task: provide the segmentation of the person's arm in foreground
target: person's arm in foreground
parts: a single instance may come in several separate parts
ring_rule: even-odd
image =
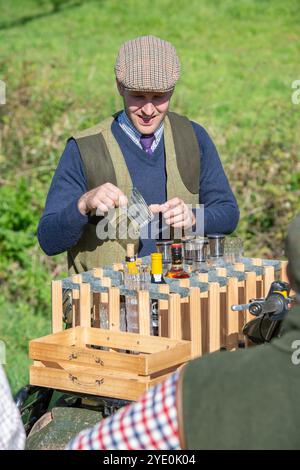
[[[136,402],[121,409],[116,413],[110,417],[103,420],[94,427],[83,431],[76,436],[68,445],[67,450],[140,450],[144,449],[149,450],[157,449],[166,450],[176,450],[180,449],[178,429],[176,398],[176,392],[179,373],[177,370],[163,382],[150,389]]]
[[[10,390],[4,371],[0,364],[0,450],[24,450],[26,436],[25,432],[19,412],[13,400]]]

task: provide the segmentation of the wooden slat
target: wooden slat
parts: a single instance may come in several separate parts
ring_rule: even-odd
[[[227,335],[226,333],[227,329],[227,306],[226,302],[227,296],[227,285],[220,287],[220,346],[222,347],[226,347]],[[226,277],[227,275],[227,269],[223,267],[224,268],[217,268],[216,271],[217,275],[221,277]]]
[[[93,268],[92,273],[93,271],[93,276],[96,278],[102,279],[104,276],[104,272],[103,268],[99,268],[101,267],[97,268]]]
[[[113,263],[113,270],[116,271],[121,271],[125,268],[124,267],[123,263]]]
[[[52,298],[52,332],[55,333],[62,331],[63,327],[62,326],[63,313],[62,296],[62,281],[58,280],[54,281],[53,280],[51,286]]]
[[[138,313],[139,329],[139,333],[143,335],[150,335],[150,323],[151,319],[150,304],[149,291],[145,290],[140,290],[138,293]]]
[[[95,293],[91,294],[93,295],[93,327],[101,328],[100,327],[100,316],[101,298],[100,293],[93,292]]]
[[[102,286],[110,288],[111,286],[111,278],[107,277],[103,277],[101,281]],[[101,303],[108,303],[108,293],[101,293]]]
[[[72,326],[74,327],[79,325],[80,323],[80,318],[79,314],[80,310],[79,303],[79,299],[80,293],[79,295],[79,290],[73,288],[72,293],[73,308],[72,317]],[[82,283],[82,276],[79,274],[75,274],[77,275],[72,275],[72,282],[75,283]]]
[[[180,311],[181,313],[181,329],[182,339],[191,341],[191,325],[190,304],[190,297],[186,297],[186,302],[182,303],[182,298],[181,301]]]
[[[31,385],[36,385],[58,389],[90,394],[100,396],[106,396],[116,398],[131,400],[137,400],[142,393],[147,389],[147,383],[140,380],[127,379],[123,377],[107,375],[103,372],[96,376],[93,374],[89,374],[85,367],[79,368],[76,372],[70,373],[62,369],[47,368],[31,366],[30,371],[30,381]]]
[[[91,325],[91,293],[90,284],[86,283],[81,283],[79,292],[80,296],[79,300],[80,310],[80,326],[86,327],[90,327]]]
[[[256,276],[256,298],[259,298],[263,296],[263,285],[262,276],[260,275],[261,276]],[[258,258],[252,258],[251,260],[253,265],[256,266],[262,266],[262,259]]]
[[[169,316],[168,309],[168,300],[159,300],[158,302],[159,318],[159,336],[168,337],[168,314]],[[162,284],[158,286],[158,288],[159,292],[168,294],[169,292],[169,285],[167,284]]]
[[[227,275],[227,269],[225,268],[217,268],[216,271],[217,275],[221,277],[226,277]]]
[[[100,328],[100,314],[101,300],[101,296],[99,292],[93,292],[91,293],[93,304],[93,321],[92,326],[95,328]],[[104,275],[104,271],[103,268],[94,268],[92,272],[94,277],[97,279],[101,279]]]
[[[238,299],[237,303],[246,303],[245,280],[242,280],[238,282]],[[239,339],[244,342],[244,337],[243,333],[242,333],[245,322],[245,312],[244,311],[240,312],[239,312],[238,316],[239,328]],[[240,262],[241,263],[236,263],[234,264],[234,268],[236,271],[243,272],[245,271],[245,266],[244,264]]]
[[[245,268],[244,264],[242,263],[234,263],[234,270],[237,271],[243,272]]]
[[[168,333],[170,338],[177,339],[182,339],[181,319],[180,298],[179,294],[173,293],[169,295],[169,304],[168,327]]]
[[[280,280],[285,282],[289,282],[287,275],[287,271],[286,270],[288,262],[287,260],[282,260],[280,264]]]
[[[111,352],[83,347],[68,347],[58,344],[54,344],[53,339],[57,339],[66,332],[53,335],[48,335],[48,345],[40,339],[32,341],[30,350],[32,358],[40,358],[45,363],[57,361],[60,365],[69,358],[73,354],[78,357],[71,358],[72,363],[76,364],[76,361],[87,365],[93,365],[101,360],[104,363],[101,366],[109,370],[114,369],[123,370],[125,373],[129,371],[145,375],[162,370],[175,364],[181,364],[190,358],[190,342],[186,342],[155,337],[145,336],[129,333],[117,333],[99,329],[78,327],[67,330],[68,334],[75,331],[78,338],[76,343],[79,345],[83,343],[83,338],[85,338],[86,344],[101,345],[105,347],[116,347],[121,350],[128,349],[140,352],[145,351],[152,354],[141,354],[138,356],[121,353]],[[156,355],[149,367],[147,366],[148,360],[155,351],[161,356]]]
[[[179,286],[182,287],[188,288],[190,285],[190,279],[188,278],[183,278],[185,279],[180,279],[179,282]]]
[[[109,321],[109,293],[107,292],[101,292],[100,296],[99,317],[103,316],[102,317],[102,324],[101,322],[101,318],[99,318],[100,325],[99,326],[103,325],[103,318],[108,321],[108,328],[110,324]],[[111,286],[111,279],[108,277],[103,277],[101,281],[102,286],[110,288]],[[120,323],[120,319],[117,322],[118,326]],[[120,310],[120,305],[119,307],[119,312]],[[119,316],[120,317],[120,313]]]
[[[208,346],[209,352],[213,352],[220,349],[220,291],[219,284],[212,282],[209,286],[208,304],[209,322],[209,342]]]
[[[184,279],[180,279],[179,281],[179,285],[180,287],[189,288],[190,284],[190,279],[188,278]],[[188,309],[188,305],[189,301],[188,297],[181,297],[180,300],[181,304],[188,304],[186,305],[187,309],[186,310]]]
[[[263,296],[266,297],[269,291],[271,285],[274,280],[275,276],[274,267],[272,266],[266,266],[264,267],[263,282]]]
[[[220,347],[226,347],[227,339],[227,285],[220,288]]]
[[[198,273],[198,279],[199,281],[204,283],[208,283],[208,273]]]
[[[201,307],[201,320],[202,342],[202,354],[210,352],[209,351],[209,313],[208,296],[208,292],[204,293],[200,293]]]
[[[145,336],[134,333],[114,331],[92,328],[88,328],[86,340],[88,344],[101,345],[112,348],[127,349],[147,353],[151,353],[168,350],[178,344],[178,340],[153,336]]]
[[[202,341],[201,318],[201,304],[200,293],[199,288],[193,287],[190,290],[189,302],[190,322],[190,330],[191,350],[191,354],[192,358],[202,355]]]
[[[111,287],[109,288],[108,297],[108,311],[109,325],[109,329],[113,331],[119,331],[120,327],[120,292],[118,288],[116,287]]]
[[[246,273],[245,292],[245,303],[249,303],[251,299],[257,298],[256,297],[256,276],[255,272],[248,272]],[[245,312],[245,321],[246,323],[253,319],[254,318],[250,313],[248,309]]]
[[[158,284],[158,289],[159,293],[164,293],[168,294],[170,289],[168,284],[160,284],[159,286]],[[159,309],[167,309],[168,307],[168,300],[159,300]]]
[[[116,370],[143,375],[148,375],[149,373],[145,355],[134,355],[115,352],[112,354],[108,351],[87,348],[85,347],[70,347],[62,345],[40,343],[34,341],[30,344],[29,353],[29,357],[44,362],[57,362],[61,366],[65,363],[84,366],[93,366],[98,370]],[[157,370],[159,371],[162,367],[161,363]]]
[[[50,334],[30,341],[29,344],[31,344],[31,342],[46,343],[50,343],[60,345],[60,344],[69,346],[73,344],[75,344],[75,328],[71,328],[58,332],[54,334]]]
[[[238,344],[239,322],[239,318],[240,312],[235,312],[231,310],[231,306],[238,303],[238,280],[235,276],[228,279],[227,292],[227,311],[226,334],[227,338],[226,343],[227,349],[232,349],[236,348]]]
[[[131,400],[137,400],[141,394],[150,387],[166,379],[169,373],[173,371],[176,365],[160,371],[159,374],[143,376],[122,371],[111,371],[85,365],[84,366],[71,364],[66,362],[56,363],[51,362],[45,363],[36,362],[36,364],[30,368],[30,384],[37,385],[62,390],[69,390],[71,391]],[[171,359],[166,363],[170,364],[174,361]],[[186,345],[190,348],[190,343]]]
[[[134,355],[121,352],[114,352],[113,354],[109,351],[75,347],[58,347],[53,344],[32,343],[29,356],[33,359],[38,358],[41,362],[46,364],[50,362],[53,364],[57,363],[56,367],[71,368],[75,371],[77,366],[85,366],[88,368],[93,368],[95,374],[104,371],[114,374],[122,373],[123,376],[135,375],[146,376],[157,373],[176,365],[179,365],[191,359],[191,343],[187,341],[177,343],[176,347],[150,354],[144,354]]]
[[[166,369],[170,367],[187,361],[191,359],[191,341],[185,341],[183,342],[178,342],[175,347],[171,348],[166,351],[149,354],[146,358],[146,367],[145,372],[149,374],[149,375],[161,370]]]

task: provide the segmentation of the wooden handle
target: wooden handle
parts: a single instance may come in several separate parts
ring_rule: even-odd
[[[100,385],[104,384],[104,378],[97,379],[91,382],[84,382],[79,381],[77,377],[71,374],[69,374],[68,378],[72,383],[76,383],[77,385],[85,387],[89,387],[95,385],[102,386]]]
[[[77,351],[71,353],[68,358],[69,361],[76,360],[81,356],[89,358],[93,358],[96,364],[98,364],[102,366],[104,366],[104,362],[101,358],[90,353],[90,351]]]

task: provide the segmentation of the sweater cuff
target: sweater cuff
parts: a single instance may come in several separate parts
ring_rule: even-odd
[[[65,207],[61,214],[61,227],[69,234],[81,233],[81,232],[84,227],[88,222],[88,216],[81,213],[78,208],[78,201],[76,198],[72,203]]]

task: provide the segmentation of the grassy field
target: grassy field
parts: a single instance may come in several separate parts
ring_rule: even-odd
[[[64,275],[66,269],[64,255],[48,259],[37,246],[36,229],[52,176],[66,140],[74,130],[83,129],[122,107],[114,82],[113,68],[117,50],[123,41],[144,34],[153,34],[170,41],[176,46],[182,65],[182,75],[173,98],[172,109],[187,115],[207,128],[216,143],[241,209],[241,219],[237,233],[243,237],[248,254],[273,257],[282,255],[282,242],[288,221],[299,211],[300,169],[299,165],[300,135],[299,131],[300,105],[291,103],[292,82],[300,77],[299,57],[300,53],[300,5],[298,0],[222,0],[154,0],[142,2],[137,0],[61,1],[8,1],[0,0],[0,79],[7,84],[7,103],[0,107],[0,127],[2,139],[0,149],[1,172],[0,177],[0,336],[7,344],[7,372],[14,392],[28,381],[27,345],[29,339],[48,333],[50,326],[50,280]]]

